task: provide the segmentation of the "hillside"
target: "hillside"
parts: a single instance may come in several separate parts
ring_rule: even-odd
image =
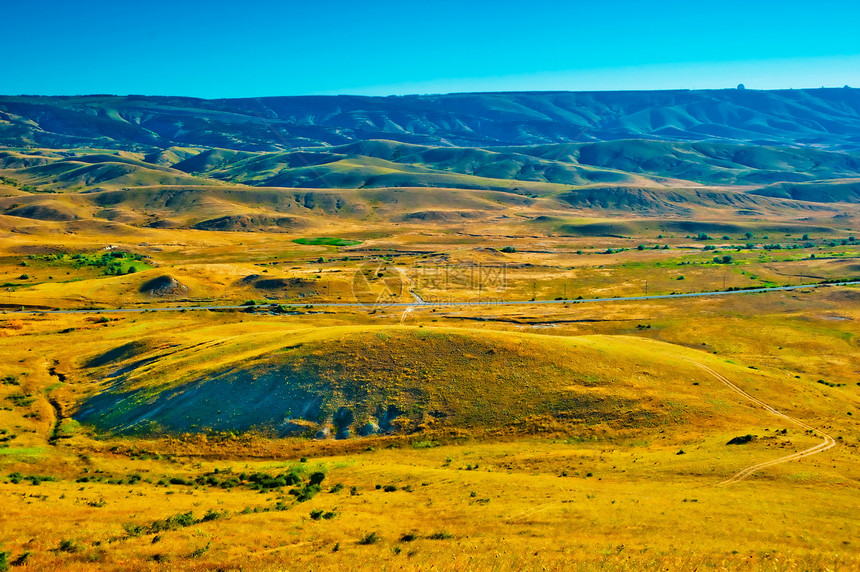
[[[311,333],[241,336],[205,349],[168,342],[127,344],[91,358],[89,374],[107,377],[110,387],[83,402],[75,418],[103,430],[137,434],[180,433],[194,430],[243,431],[253,429],[278,435],[335,435],[342,437],[434,429],[483,430],[531,430],[543,423],[606,423],[618,429],[652,427],[682,420],[668,413],[669,402],[685,404],[685,423],[715,417],[715,407],[688,385],[680,385],[679,367],[668,357],[678,350],[662,343],[657,353],[604,337],[573,339],[495,333],[478,336],[469,329],[364,328],[323,328]],[[695,375],[691,364],[680,368],[689,376]]]
[[[632,213],[645,217],[719,218],[768,216],[793,217],[804,211],[844,212],[859,201],[860,155],[798,147],[773,147],[706,142],[690,143],[638,140],[500,148],[431,147],[384,140],[370,140],[345,145],[272,152],[241,152],[227,149],[171,148],[157,154],[87,148],[75,149],[8,150],[0,152],[0,180],[8,190],[0,200],[0,215],[21,219],[62,222],[100,220],[140,227],[289,232],[318,225],[333,217],[357,222],[454,224],[481,219],[544,220],[603,213]]]
[[[318,96],[207,100],[178,97],[116,96],[53,97],[0,96],[0,146],[70,147],[86,145],[120,149],[165,149],[172,146],[198,146],[257,151],[268,151],[306,146],[335,145],[371,139],[389,139],[418,144],[473,147],[607,141],[634,138],[674,141],[715,140],[762,145],[814,146],[834,150],[857,150],[860,146],[860,90],[854,88],[799,90],[697,90],[621,92],[513,92],[384,97]]]

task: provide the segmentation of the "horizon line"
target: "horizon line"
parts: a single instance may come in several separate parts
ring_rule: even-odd
[[[251,99],[329,97],[393,98],[400,97],[421,97],[467,95],[518,94],[584,93],[634,93],[728,91],[744,91],[769,92],[859,89],[847,84],[840,86],[760,88],[748,88],[740,84],[735,87],[703,88],[641,89],[551,90],[490,90],[435,92],[371,95],[351,92],[337,93],[320,93],[281,95],[252,95],[236,97],[205,97],[177,94],[113,93],[43,94],[28,93],[10,94],[0,94],[0,98],[30,97],[47,98],[117,97],[172,97],[212,101]]]

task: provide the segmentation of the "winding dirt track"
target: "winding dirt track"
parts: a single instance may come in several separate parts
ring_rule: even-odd
[[[745,479],[760,470],[775,465],[799,459],[825,451],[834,447],[837,443],[831,436],[777,410],[771,406],[751,395],[714,370],[700,363],[690,360],[695,365],[704,370],[735,392],[763,408],[769,412],[805,429],[823,438],[823,442],[805,450],[748,467],[740,471],[718,485],[730,485]]]

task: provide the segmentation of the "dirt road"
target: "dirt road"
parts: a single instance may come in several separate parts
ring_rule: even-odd
[[[733,383],[728,379],[707,366],[691,360],[692,363],[710,374],[723,384],[735,392],[763,408],[767,411],[815,434],[822,438],[823,442],[805,450],[754,465],[743,469],[724,481],[719,485],[729,485],[745,479],[758,471],[771,466],[799,459],[825,451],[835,446],[836,442],[831,436],[779,411],[766,403],[751,395]]]

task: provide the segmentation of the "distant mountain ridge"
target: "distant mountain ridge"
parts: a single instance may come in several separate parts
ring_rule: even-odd
[[[725,90],[702,91],[485,93],[386,97],[332,96],[215,100],[146,96],[0,97],[0,229],[17,229],[37,225],[169,228],[230,231],[304,232],[326,226],[332,218],[356,224],[450,225],[517,221],[525,232],[632,234],[616,227],[584,228],[571,217],[612,215],[679,218],[684,220],[781,217],[799,224],[809,216],[824,217],[824,226],[844,224],[843,215],[860,203],[860,89],[781,90],[777,91]]]
[[[179,97],[135,96],[78,96],[70,97],[0,96],[0,145],[8,147],[94,147],[141,151],[191,146],[251,151],[272,151],[343,144],[378,139],[433,146],[482,147],[542,145],[644,139],[678,142],[712,141],[769,146],[811,146],[830,151],[860,151],[860,89],[846,88],[788,90],[694,90],[614,92],[524,92],[375,97],[359,96],[307,96],[209,100]]]

